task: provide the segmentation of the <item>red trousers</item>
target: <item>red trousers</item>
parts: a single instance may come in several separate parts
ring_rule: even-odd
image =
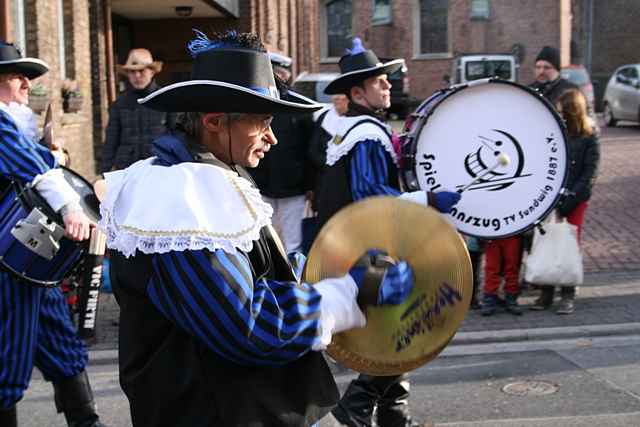
[[[508,238],[489,241],[485,248],[485,274],[484,295],[496,295],[500,286],[502,275],[503,273],[505,278],[504,291],[507,294],[517,295],[519,291],[520,254],[521,246],[521,240],[520,235]]]
[[[567,217],[567,220],[569,223],[577,226],[577,235],[579,244],[581,240],[581,230],[583,222],[584,222],[585,212],[588,205],[587,201],[583,201],[577,205],[575,209],[571,211]]]

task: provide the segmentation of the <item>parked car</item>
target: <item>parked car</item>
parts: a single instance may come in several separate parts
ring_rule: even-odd
[[[448,82],[451,84],[458,84],[489,77],[498,77],[502,79],[515,82],[517,79],[519,65],[515,56],[510,54],[462,54],[457,57],[453,64],[453,68],[452,72],[453,80]]]
[[[583,65],[570,65],[561,69],[561,77],[571,82],[579,87],[579,88],[586,98],[588,103],[588,107],[591,115],[595,116],[595,105],[594,88],[589,73]]]
[[[608,82],[605,90],[604,103],[604,119],[607,126],[615,126],[619,120],[625,120],[629,121],[640,122],[640,64],[630,64],[619,67],[613,74]]]
[[[339,73],[328,72],[316,73],[312,73],[302,72],[295,80],[292,85],[293,90],[303,95],[320,103],[331,104],[331,96],[324,93],[324,90],[330,82],[339,76]]]

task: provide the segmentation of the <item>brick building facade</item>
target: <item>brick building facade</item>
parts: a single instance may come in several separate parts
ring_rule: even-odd
[[[91,72],[91,56],[89,38],[89,19],[88,0],[5,0],[0,3],[0,9],[5,11],[2,27],[3,31],[2,38],[11,42],[15,42],[26,55],[42,58],[49,64],[51,71],[33,83],[42,85],[49,95],[54,119],[54,134],[56,138],[62,138],[72,157],[72,167],[84,176],[94,177],[91,89],[92,85]],[[65,112],[63,108],[62,87],[64,79],[76,80],[79,91],[83,96],[82,108],[76,112]]]
[[[327,56],[327,34],[336,30],[331,26],[330,9],[341,3],[352,13],[351,28],[342,34],[349,37],[358,36],[381,57],[405,58],[409,69],[412,95],[421,100],[443,86],[445,75],[451,75],[455,56],[462,53],[517,53],[521,62],[519,81],[526,84],[533,81],[533,68],[535,57],[545,44],[560,47],[563,64],[569,64],[571,12],[571,0],[547,0],[525,1],[499,0],[390,0],[382,1],[360,0],[319,0],[319,21],[321,25],[319,36],[320,54],[317,58],[323,71],[337,71],[337,57]],[[428,37],[421,37],[421,32],[425,32]]]
[[[640,36],[640,28],[637,24],[640,19],[640,3],[636,0],[618,0],[606,2],[595,0],[572,0],[573,23],[572,44],[572,62],[583,64],[591,71],[597,103],[601,101],[608,80],[614,71],[621,65],[640,62],[638,55],[638,40]]]
[[[53,111],[55,135],[64,139],[72,158],[72,168],[89,179],[95,178],[95,166],[99,160],[108,118],[108,107],[116,98],[122,81],[116,72],[116,65],[125,61],[128,50],[134,47],[147,47],[166,65],[157,79],[163,85],[188,77],[191,60],[187,53],[186,44],[193,36],[192,28],[198,28],[208,33],[230,29],[258,33],[268,49],[294,57],[294,72],[317,69],[318,3],[313,0],[221,0],[191,1],[193,16],[179,17],[173,9],[167,11],[164,2],[149,0],[0,0],[0,37],[20,46],[25,54],[43,59],[50,65],[50,72],[33,83],[41,84],[49,95]],[[79,112],[67,113],[63,109],[61,89],[65,78],[76,80],[84,101]]]

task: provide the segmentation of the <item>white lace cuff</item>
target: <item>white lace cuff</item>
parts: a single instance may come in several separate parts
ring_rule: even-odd
[[[364,327],[366,324],[366,318],[358,305],[356,300],[358,293],[357,285],[351,276],[348,274],[340,278],[325,279],[317,283],[314,287],[321,295],[320,330],[320,341],[311,348],[314,350],[323,350],[331,343],[332,335],[350,329]]]
[[[80,197],[67,181],[65,180],[61,169],[54,168],[41,175],[37,175],[34,179],[31,184],[46,201],[54,211],[58,212],[63,206],[74,203],[78,204]]]

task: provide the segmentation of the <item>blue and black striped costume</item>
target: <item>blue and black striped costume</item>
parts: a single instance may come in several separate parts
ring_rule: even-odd
[[[23,283],[19,283],[5,272],[0,272],[0,409],[10,408],[21,399],[29,383],[34,365],[40,369],[47,380],[54,382],[74,376],[84,371],[87,360],[87,353],[84,345],[77,337],[66,303],[60,290],[56,288],[50,289],[32,287]],[[21,133],[13,119],[4,111],[0,109],[0,173],[2,177],[26,183],[32,182],[35,177],[57,166],[55,158],[46,148],[29,140]]]
[[[139,252],[127,259],[117,250],[111,255],[111,281],[121,309],[119,345],[120,382],[130,402],[133,425],[140,426],[309,426],[329,411],[338,399],[338,390],[321,353],[310,350],[320,338],[320,294],[309,284],[298,284],[286,259],[275,244],[269,228],[263,228],[251,252],[216,250],[189,250],[147,254]],[[161,138],[180,153],[160,153],[155,165],[169,165],[184,162],[199,162],[184,147],[184,142],[169,136]],[[167,217],[178,217],[180,207],[175,212],[166,212]],[[229,168],[218,162],[215,166]]]

